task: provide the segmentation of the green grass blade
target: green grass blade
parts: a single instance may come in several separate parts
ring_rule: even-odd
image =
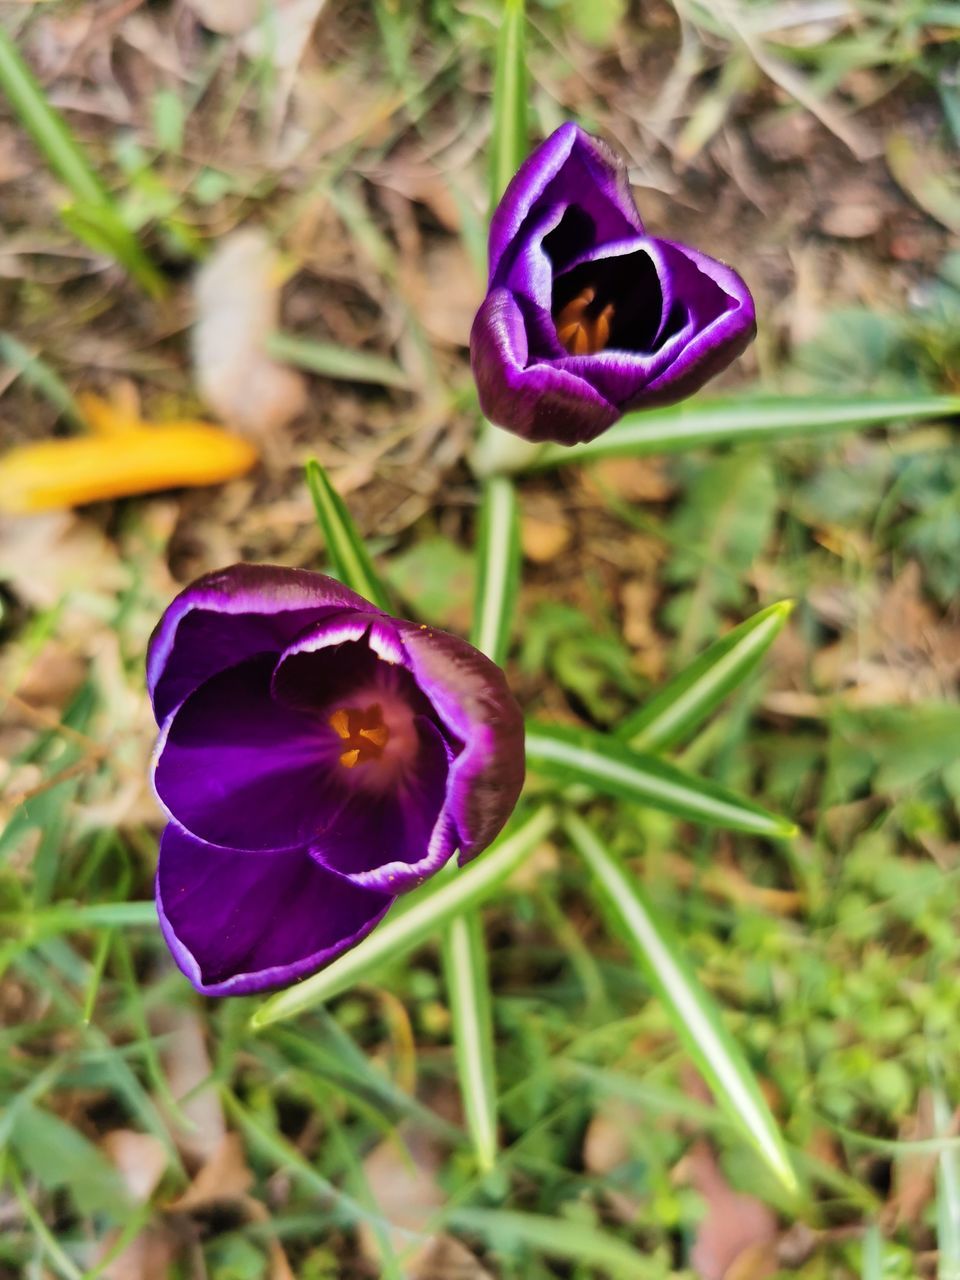
[[[617,735],[635,749],[659,752],[673,747],[690,734],[718,707],[720,703],[752,673],[784,625],[793,608],[792,601],[782,601],[755,614],[712,645],[698,658],[670,681],[647,703],[621,725]]]
[[[312,459],[306,465],[306,478],[318,519],[335,571],[343,582],[368,600],[384,610],[390,610],[389,598],[379,580],[368,552],[341,497],[334,489],[325,471],[316,460]]]
[[[497,1150],[497,1097],[492,1015],[489,988],[489,977],[484,935],[478,912],[470,911],[455,918],[443,934],[443,952],[445,983],[451,1012],[457,1069],[467,1123],[479,1167],[484,1173],[494,1167]]]
[[[580,818],[570,813],[565,820],[566,832],[590,869],[605,904],[624,927],[633,950],[669,1014],[677,1032],[717,1100],[789,1193],[798,1191],[798,1183],[782,1137],[757,1082],[734,1039],[725,1028],[716,1005],[689,965],[675,936],[649,900],[642,887],[626,875],[620,865]]]
[[[800,437],[843,432],[894,422],[948,417],[960,414],[960,396],[921,395],[886,398],[867,396],[855,398],[787,397],[695,402],[681,406],[629,414],[594,441],[570,447],[548,445],[531,460],[528,469],[541,469],[564,464],[586,462],[612,457],[673,453],[702,447],[753,442],[775,443]]]
[[[107,252],[128,269],[151,296],[160,297],[166,293],[166,282],[147,257],[135,236],[122,221],[111,199],[64,120],[48,103],[41,87],[22,58],[8,32],[0,26],[0,89],[9,101],[16,115],[53,171],[71,191],[83,213],[83,222],[92,223],[97,235],[94,249]],[[79,226],[71,226],[71,230],[87,240]]]
[[[491,206],[496,204],[527,154],[528,134],[528,102],[525,45],[525,28],[526,20],[524,0],[504,0],[497,50],[493,94],[493,132],[491,140]]]
[[[945,1148],[938,1156],[936,1183],[936,1224],[938,1255],[938,1280],[960,1280],[960,1153],[954,1148]],[[939,1133],[949,1133],[952,1118],[950,1106],[942,1091],[938,1087],[933,1094],[935,1125]]]
[[[613,1235],[587,1224],[564,1220],[553,1215],[538,1215],[506,1210],[466,1207],[454,1209],[447,1221],[456,1230],[480,1237],[489,1243],[494,1252],[520,1245],[539,1254],[586,1266],[605,1276],[635,1280],[663,1275],[662,1267]]]
[[[554,813],[545,806],[500,838],[483,856],[454,876],[431,882],[407,897],[410,905],[401,913],[387,919],[362,942],[319,973],[301,983],[268,999],[252,1018],[255,1030],[298,1014],[328,1000],[371,976],[438,933],[455,917],[490,896],[548,834],[554,825]]]
[[[502,665],[508,649],[519,577],[520,552],[518,511],[515,490],[510,480],[504,477],[493,477],[485,482],[480,513],[477,552],[478,574],[472,639],[474,644],[495,662]]]
[[[5,331],[0,331],[0,361],[16,369],[25,382],[46,397],[65,419],[79,430],[87,430],[87,424],[70,390],[50,365],[23,345],[15,336]]]
[[[604,734],[535,722],[527,725],[526,756],[531,769],[564,783],[584,783],[598,791],[670,813],[691,821],[775,839],[788,838],[796,834],[796,825],[709,781],[689,774],[655,755],[638,753]]]
[[[874,1224],[870,1224],[864,1234],[861,1249],[861,1274],[862,1280],[882,1280],[884,1273],[884,1247],[883,1240],[878,1227]]]
[[[277,331],[267,337],[266,352],[274,360],[334,379],[407,389],[410,384],[408,376],[400,366],[382,355],[356,350],[329,343],[323,343]]]

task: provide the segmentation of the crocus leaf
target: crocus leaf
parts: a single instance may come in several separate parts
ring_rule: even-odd
[[[257,461],[257,450],[247,441],[219,427],[203,422],[183,421],[144,427],[111,435],[53,439],[16,447],[0,457],[0,511],[13,515],[67,507],[170,488],[202,486],[221,483],[247,473]]]
[[[161,297],[168,291],[166,282],[146,255],[140,243],[124,223],[81,147],[60,115],[50,104],[9,34],[0,26],[0,89],[53,172],[69,187],[77,202],[72,210],[65,211],[64,221],[73,231],[99,251],[106,251],[125,267],[152,296]]]
[[[491,141],[491,192],[493,205],[499,199],[527,154],[528,138],[528,103],[525,46],[525,26],[526,20],[524,0],[504,0],[497,50],[493,96],[493,133]]]
[[[725,1027],[716,1004],[700,982],[683,953],[679,941],[636,880],[628,876],[613,855],[579,817],[569,813],[564,822],[567,834],[593,874],[593,881],[608,911],[624,928],[631,947],[697,1067],[710,1086],[715,1097],[787,1191],[792,1194],[799,1188],[783,1139],[758,1084],[735,1040]]]
[[[370,556],[342,499],[333,487],[325,471],[316,460],[311,459],[306,466],[306,478],[314,504],[318,521],[325,539],[329,556],[338,577],[348,586],[382,609],[389,611],[390,602],[375,570]]]
[[[692,732],[716,709],[718,705],[754,671],[763,656],[781,630],[793,607],[791,601],[783,601],[762,610],[726,634],[671,680],[647,703],[619,726],[618,736],[635,749],[659,752],[675,746]]]
[[[588,443],[571,446],[545,445],[525,468],[538,469],[611,457],[673,453],[704,447],[754,442],[775,443],[795,438],[838,433],[881,424],[940,418],[960,414],[960,396],[917,395],[897,397],[791,397],[711,400],[629,414],[602,435]]]
[[[526,737],[527,763],[532,770],[566,783],[583,783],[601,792],[667,812],[690,821],[775,839],[788,838],[796,834],[796,825],[709,781],[687,773],[655,755],[637,752],[608,736],[585,730],[534,722],[528,723]]]
[[[492,1016],[489,992],[489,974],[482,923],[478,910],[471,910],[454,918],[443,934],[443,958],[446,989],[452,1018],[457,1069],[467,1123],[480,1169],[486,1171],[494,1167],[497,1149],[497,1095]]]
[[[510,480],[503,477],[492,477],[484,485],[478,532],[477,555],[478,571],[472,642],[498,664],[502,664],[507,652],[518,584],[520,552],[518,511],[515,491]]]
[[[432,881],[405,897],[405,909],[392,914],[357,946],[317,974],[267,1000],[253,1016],[252,1025],[257,1029],[293,1016],[329,1000],[355,985],[381,973],[386,965],[397,962],[404,954],[437,935],[453,918],[489,897],[547,835],[554,825],[554,813],[549,807],[543,807],[504,835],[485,854],[462,871]]]
[[[276,331],[267,338],[265,350],[271,359],[334,379],[401,388],[407,388],[410,383],[409,377],[401,367],[384,356]]]
[[[939,1154],[937,1164],[936,1189],[936,1224],[939,1259],[939,1275],[945,1280],[960,1275],[960,1153],[954,1148],[944,1148]],[[952,1117],[951,1107],[939,1086],[933,1093],[934,1115],[937,1130],[941,1133],[950,1133]]]

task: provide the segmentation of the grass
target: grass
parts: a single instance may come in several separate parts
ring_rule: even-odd
[[[629,147],[659,229],[706,236],[757,281],[764,321],[756,356],[762,398],[732,394],[635,419],[561,461],[548,449],[487,489],[484,521],[463,455],[476,424],[465,365],[442,309],[472,273],[490,169],[489,65],[518,35],[493,6],[338,6],[295,86],[314,114],[304,136],[272,62],[228,37],[201,35],[177,76],[139,61],[129,124],[62,109],[72,148],[41,105],[71,101],[70,72],[31,91],[35,119],[146,253],[186,307],[185,267],[241,221],[271,226],[298,266],[274,352],[313,371],[311,407],[251,489],[131,499],[54,522],[4,526],[0,876],[0,1277],[112,1275],[110,1256],[130,1246],[144,1276],[281,1277],[280,1250],[298,1278],[414,1274],[423,1236],[450,1233],[504,1280],[689,1274],[715,1198],[690,1184],[691,1151],[709,1142],[725,1184],[776,1213],[782,1271],[805,1278],[948,1275],[956,1260],[960,715],[957,710],[958,452],[947,422],[957,413],[959,278],[944,232],[891,188],[883,159],[865,155],[921,103],[942,146],[954,127],[948,59],[960,32],[954,5],[861,5],[796,29],[797,5],[684,5],[685,54],[667,8],[623,28],[614,3],[585,31],[582,5],[530,6],[527,96],[501,74],[507,140],[522,101],[539,133],[570,110]],[[425,896],[330,970],[271,1000],[200,1001],[168,962],[150,903],[159,818],[144,785],[151,735],[141,684],[145,639],[176,587],[214,557],[325,563],[301,463],[316,453],[311,480],[338,566],[401,582],[404,611],[466,632],[460,604],[479,585],[484,646],[507,654],[512,681],[537,721],[577,720],[580,732],[540,742],[553,766],[534,771],[519,829],[528,833],[440,887],[441,907],[470,906],[473,933],[440,941],[437,903]],[[58,219],[59,194],[32,160],[29,178],[0,188],[14,227],[31,229],[41,252],[15,255],[0,324],[13,359],[1,385],[5,437],[41,438],[70,417],[78,388],[132,376],[153,406],[193,404],[181,324],[102,264],[79,268]],[[761,125],[812,117],[816,142],[796,163],[773,161],[750,189],[761,204],[825,158],[876,183],[888,222],[871,240],[832,239],[811,322],[790,326],[812,294],[792,293],[786,321],[765,226],[726,147]],[[700,824],[658,802],[657,786],[703,777],[713,798],[751,797],[744,834]],[[733,649],[709,647],[765,607],[782,633],[758,663],[746,649],[722,701],[711,680]],[[463,1079],[492,1083],[483,1044],[465,1056],[463,1032],[487,1023],[467,976],[487,967],[496,1081],[471,1116],[457,1099]],[[510,493],[517,494],[524,565],[514,626],[500,605],[511,584]],[[55,1],[17,19],[28,61],[48,21],[70,12]],[[808,259],[822,238],[814,204],[791,226]],[[335,537],[347,507],[366,534],[369,554]],[[679,730],[653,696],[666,687],[687,695]],[[117,1154],[134,1136],[143,1182],[134,1184]],[[750,1082],[738,1110],[725,1105],[723,1079]],[[596,770],[588,788],[569,758],[587,752]],[[630,803],[606,795],[611,760]],[[621,730],[653,757],[608,745]],[[111,28],[117,59],[142,57]],[[213,1191],[196,1175],[217,1154]],[[475,545],[492,547],[476,584]],[[717,1106],[690,1067],[717,1086]]]

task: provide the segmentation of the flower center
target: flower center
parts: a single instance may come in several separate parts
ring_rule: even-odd
[[[385,748],[390,739],[390,731],[384,720],[382,708],[378,702],[363,709],[352,707],[340,707],[329,716],[328,723],[342,741],[339,763],[346,769],[352,769],[359,765],[381,760]]]
[[[615,309],[613,302],[597,298],[597,289],[592,285],[587,285],[557,311],[553,317],[558,339],[571,355],[591,355],[603,350],[609,342]]]

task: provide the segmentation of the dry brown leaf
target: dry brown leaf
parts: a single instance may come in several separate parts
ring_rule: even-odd
[[[409,1280],[441,1280],[454,1275],[460,1280],[487,1280],[488,1274],[465,1246],[445,1235],[426,1235],[432,1220],[447,1199],[437,1180],[441,1158],[435,1147],[420,1135],[402,1128],[396,1136],[378,1145],[363,1162],[364,1174],[379,1211],[392,1226],[389,1233],[391,1246],[401,1259],[404,1276]],[[371,1228],[364,1223],[360,1229],[361,1249],[374,1263],[380,1258],[376,1238]]]
[[[587,491],[602,498],[609,491],[628,502],[645,503],[656,503],[668,501],[676,491],[676,484],[669,474],[667,460],[659,458],[619,458],[602,460],[583,473],[582,483]]]
[[[176,1243],[171,1233],[159,1227],[148,1227],[137,1235],[126,1248],[99,1273],[106,1280],[169,1280],[176,1257]],[[102,1258],[108,1253],[119,1233],[115,1232],[105,1240],[99,1252]]]
[[[0,518],[0,581],[6,581],[15,595],[27,606],[40,610],[49,609],[71,596],[82,595],[102,598],[107,605],[128,582],[128,571],[121,561],[115,546],[94,523],[69,512],[49,512],[15,519]],[[79,642],[81,634],[87,630],[78,619],[70,631],[71,639]]]
[[[197,1087],[210,1079],[212,1069],[201,1019],[195,1011],[184,1008],[165,1011],[164,1022],[155,1029],[164,1033],[163,1063],[172,1094],[179,1102],[180,1108],[192,1125],[191,1129],[178,1128],[175,1133],[178,1146],[193,1159],[208,1163],[222,1150],[227,1131],[222,1107],[215,1084],[210,1083],[204,1088]]]
[[[261,0],[184,0],[187,6],[196,16],[203,26],[214,32],[226,35],[238,35],[250,30],[258,20],[261,10]]]
[[[119,1171],[123,1182],[131,1197],[137,1204],[146,1204],[159,1184],[168,1165],[168,1154],[161,1141],[153,1135],[120,1129],[107,1133],[102,1142],[103,1149]],[[118,1256],[109,1263],[102,1273],[106,1280],[164,1280],[170,1273],[175,1254],[174,1242],[170,1233],[162,1227],[148,1226],[135,1237]],[[98,1260],[108,1255],[119,1235],[119,1231],[113,1231],[105,1238],[98,1250]]]
[[[245,1203],[248,1191],[253,1182],[253,1176],[247,1164],[245,1152],[240,1134],[226,1133],[211,1156],[202,1166],[185,1192],[167,1205],[171,1212],[187,1212],[225,1202]]]
[[[117,1168],[125,1185],[133,1200],[139,1203],[147,1202],[159,1183],[167,1167],[168,1155],[163,1143],[156,1136],[118,1128],[105,1135],[102,1145],[109,1158]]]
[[[299,373],[270,359],[265,352],[266,339],[277,327],[279,311],[280,257],[264,232],[253,228],[239,231],[224,239],[197,275],[194,288],[196,319],[192,336],[193,356],[197,385],[207,404],[223,419],[260,438],[269,437],[302,411],[306,402],[306,382]]]
[[[691,1254],[692,1267],[701,1280],[762,1280],[775,1274],[778,1268],[776,1243],[779,1234],[776,1217],[769,1208],[756,1198],[734,1190],[727,1181],[709,1143],[701,1139],[696,1142],[676,1171],[696,1190],[706,1203],[708,1210],[698,1226]]]

